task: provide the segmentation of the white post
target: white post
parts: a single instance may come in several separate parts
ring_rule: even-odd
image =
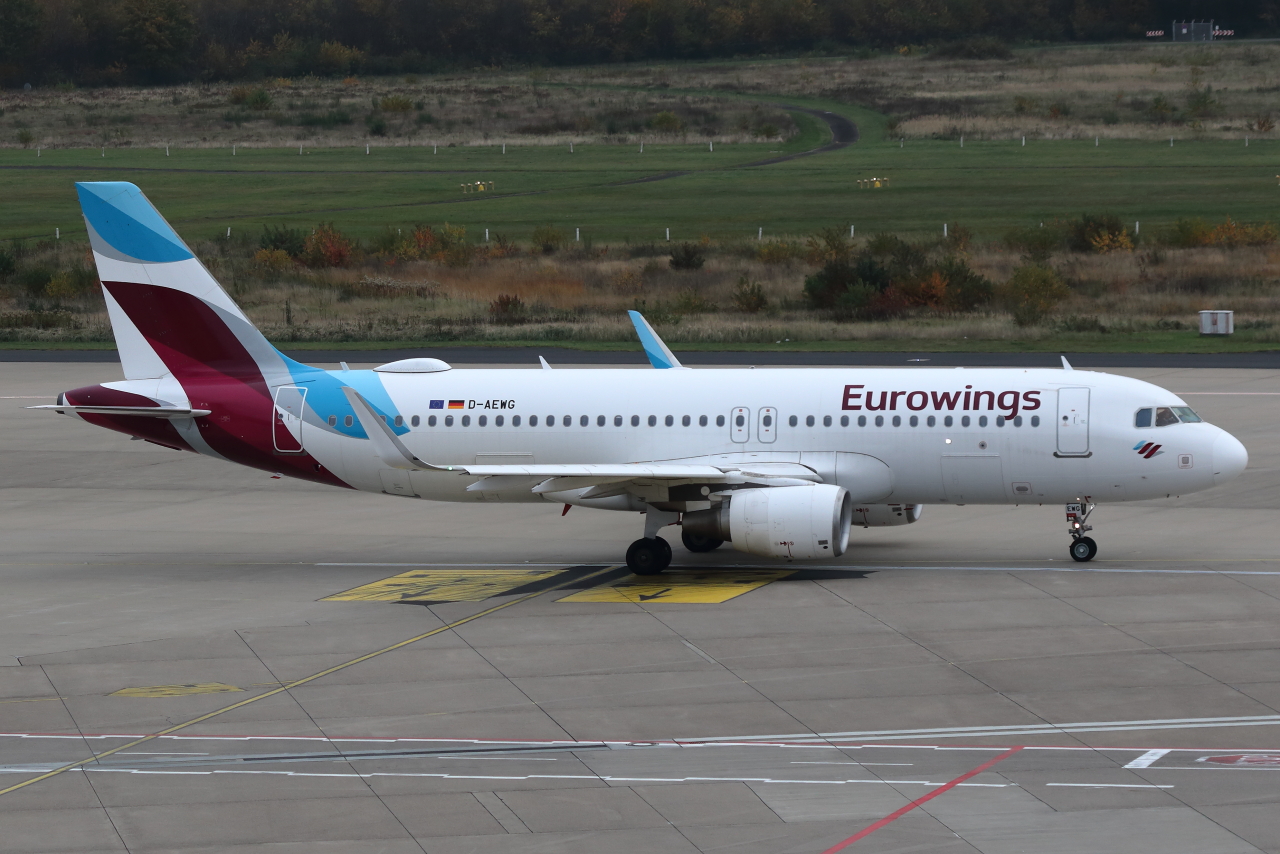
[[[573,143],[571,142],[569,143],[570,153],[573,153]]]
[[[370,146],[368,142],[366,145],[366,155],[370,155]]]
[[[713,152],[714,150],[713,146],[713,142],[709,141],[709,152]]]
[[[433,143],[433,154],[437,154],[438,144]]]
[[[1021,143],[1022,147],[1025,147],[1025,135],[1023,135],[1021,139]]]
[[[960,137],[960,147],[963,148],[964,146],[964,137],[962,134]]]
[[[758,241],[762,241],[763,233],[763,229],[761,226],[758,231]]]
[[[502,146],[502,153],[505,154],[506,152],[506,143],[504,142]]]
[[[1245,143],[1247,148],[1249,144],[1249,139],[1247,135],[1245,138]]]
[[[900,139],[900,149],[904,147],[903,143],[905,139],[901,138]]]
[[[485,243],[489,242],[489,230],[487,227],[485,230]]]
[[[580,242],[580,227],[575,227],[575,242]]]
[[[1173,147],[1174,143],[1174,138],[1172,137],[1170,137],[1170,147]]]
[[[640,147],[640,153],[643,153],[644,148],[644,144],[641,140]]]
[[[944,237],[945,239],[948,235],[948,227],[946,223],[944,223]]]
[[[41,151],[39,147],[37,149],[37,157],[39,158],[41,155]]]
[[[236,146],[233,142],[233,156],[237,155],[236,154]]]
[[[668,226],[666,229],[666,240],[669,241],[670,239],[670,229]]]
[[[231,229],[232,228],[228,227],[226,233],[226,237],[229,239],[231,233]]]
[[[1135,221],[1135,236],[1139,234],[1140,232],[1140,221]]]
[[[851,224],[850,229],[850,236],[851,240],[854,237],[855,233],[855,226]]]
[[[60,228],[55,228],[55,239],[61,240],[60,239]]]
[[[1095,136],[1095,147],[1099,147],[1099,137]]]
[[[101,155],[104,159],[105,157],[105,146],[102,147],[102,153]]]
[[[169,146],[170,145],[166,144],[166,157],[170,156]]]
[[[300,143],[299,151],[299,155],[302,156],[303,152],[303,147]]]

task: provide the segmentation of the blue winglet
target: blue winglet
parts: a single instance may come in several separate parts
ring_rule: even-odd
[[[83,214],[94,232],[114,250],[127,258],[146,263],[163,263],[187,260],[194,256],[173,229],[156,210],[136,185],[126,182],[78,182],[76,186]]]
[[[627,312],[631,319],[644,350],[652,366],[658,369],[683,369],[684,367],[665,344],[642,315],[637,311],[631,310]]]

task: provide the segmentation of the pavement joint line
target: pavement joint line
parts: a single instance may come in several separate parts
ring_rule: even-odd
[[[857,841],[868,836],[914,809],[956,787],[966,785],[965,781],[985,771],[1022,750],[1022,746],[1014,746],[974,768],[902,807],[842,841],[825,850],[822,854],[834,854],[845,849]]]
[[[395,650],[400,649],[427,638],[456,628],[498,611],[524,602],[567,585],[603,575],[617,569],[618,565],[610,565],[587,575],[571,578],[560,584],[528,593],[378,650],[371,652],[265,692],[137,739],[82,760],[66,764],[19,783],[0,789],[1,796],[100,760],[106,757],[148,742],[275,695]]]

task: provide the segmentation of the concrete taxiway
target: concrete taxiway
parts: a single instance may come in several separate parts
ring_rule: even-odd
[[[1062,507],[928,507],[916,526],[856,532],[845,557],[819,566],[778,565],[725,550],[697,557],[676,547],[676,567],[658,579],[636,579],[620,568],[622,550],[640,532],[638,517],[555,507],[444,505],[314,487],[149,445],[47,413],[22,410],[67,388],[115,378],[109,365],[7,363],[0,388],[0,851],[43,852],[605,852],[979,851],[984,852],[1280,852],[1280,479],[1280,370],[1124,369],[1175,391],[1250,448],[1250,469],[1231,486],[1178,499],[1101,507],[1093,518],[1101,554],[1088,566],[1069,561]]]

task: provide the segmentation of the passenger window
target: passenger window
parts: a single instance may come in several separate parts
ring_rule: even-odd
[[[1189,407],[1172,407],[1173,411],[1183,423],[1199,423],[1203,420]]]
[[[671,427],[674,423],[674,417],[671,415],[667,415],[664,420],[665,426]]]
[[[499,415],[495,417],[495,426],[502,427],[504,423],[504,416]]]
[[[840,423],[841,427],[849,427],[849,417],[846,415],[841,416]]]
[[[875,419],[875,427],[882,427],[884,424],[884,417],[879,415]]]
[[[654,415],[649,415],[648,418],[648,426],[652,427],[656,426],[657,422],[657,417]]]
[[[708,423],[708,419],[706,415],[699,416],[699,426],[706,427]]]
[[[806,426],[810,427],[814,427],[815,421],[814,416],[811,415],[806,417]]]
[[[1013,418],[1013,423],[1015,427],[1021,427],[1023,422],[1022,416],[1018,415]]]
[[[589,426],[589,416],[583,414],[580,418],[580,426],[584,427]]]
[[[396,415],[394,419],[394,427],[402,427],[404,424],[404,419],[402,415]]]
[[[353,427],[353,416],[348,415],[344,417],[343,423],[345,427]]]
[[[451,415],[446,415],[444,421],[444,425],[447,427],[452,426],[455,418]]]
[[[1040,424],[1040,419],[1038,415],[1031,417],[1030,422],[1031,427],[1038,427]]]
[[[528,422],[530,427],[534,427],[538,426],[538,416],[534,415],[531,415]]]
[[[551,427],[555,426],[556,422],[555,416],[547,416],[546,421],[546,426]]]
[[[631,418],[631,426],[636,427],[640,426],[640,417],[637,415],[633,415]]]
[[[830,427],[832,424],[832,417],[829,415],[823,417],[823,427]]]
[[[428,426],[433,427],[437,426],[437,416],[431,415],[428,419]]]
[[[932,415],[928,417],[926,422],[928,427],[934,427],[936,424],[936,417]]]
[[[521,424],[521,416],[515,414],[512,419],[512,427],[519,427]]]
[[[1005,417],[1001,415],[996,417],[996,427],[1003,427],[1006,421]]]
[[[953,426],[953,417],[949,415],[944,417],[944,426],[949,428]]]
[[[1150,428],[1152,424],[1152,408],[1145,408],[1137,411],[1135,415],[1135,420],[1134,424],[1135,428]]]
[[[687,427],[691,426],[691,417],[687,415],[682,417],[682,426]]]
[[[623,424],[623,417],[620,415],[615,415],[614,420],[614,427],[621,427]]]
[[[468,414],[461,417],[461,426],[465,427],[469,427],[471,423],[471,418]]]
[[[978,427],[986,427],[988,423],[988,417],[984,415],[979,417],[978,422]]]
[[[716,419],[716,427],[723,427],[725,424],[725,416],[719,414]]]
[[[330,426],[336,426],[337,422],[337,415],[330,415],[327,420]]]
[[[962,416],[961,421],[961,426],[966,428],[970,426],[971,422],[970,416]]]
[[[909,424],[912,428],[918,426],[919,422],[918,416],[912,415],[909,419]]]
[[[892,421],[892,425],[895,427],[901,427],[901,416],[894,415]]]
[[[1159,407],[1156,411],[1156,416],[1155,426],[1160,427],[1167,426],[1178,423],[1178,419],[1171,408],[1167,407]]]
[[[798,419],[796,415],[792,415],[789,419],[789,426],[796,427],[798,423]]]
[[[563,426],[568,427],[572,425],[572,416],[568,415],[565,415],[562,422]]]
[[[414,428],[420,426],[421,421],[419,415],[414,415],[411,419],[411,424]]]
[[[859,427],[865,427],[867,423],[866,415],[858,416],[858,420],[857,422]]]
[[[606,417],[600,414],[597,418],[597,426],[602,427],[606,426]]]
[[[745,417],[742,415],[738,415],[735,420],[736,427],[742,428],[745,424]]]
[[[483,427],[487,425],[487,416],[483,415],[479,415],[477,420],[478,426]]]

